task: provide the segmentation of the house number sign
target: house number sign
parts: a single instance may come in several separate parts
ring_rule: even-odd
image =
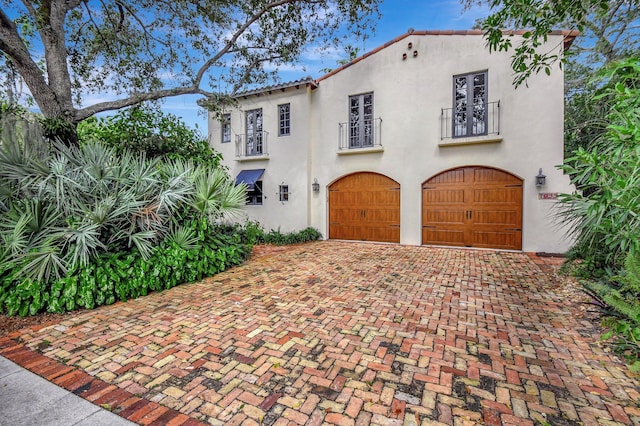
[[[539,193],[537,197],[541,200],[556,200],[558,197],[558,193]]]

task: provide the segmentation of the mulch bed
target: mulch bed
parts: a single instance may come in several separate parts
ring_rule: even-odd
[[[52,324],[59,323],[69,316],[74,314],[72,313],[61,314],[43,313],[33,316],[22,317],[18,316],[8,316],[4,314],[0,314],[0,336],[4,336],[16,331],[27,328],[40,328]]]

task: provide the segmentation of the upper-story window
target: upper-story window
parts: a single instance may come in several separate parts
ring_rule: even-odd
[[[246,156],[259,155],[263,153],[263,118],[262,109],[246,110]]]
[[[487,134],[487,72],[485,71],[454,76],[453,117],[452,123],[453,127],[453,137],[466,137]]]
[[[290,135],[291,128],[290,115],[290,103],[278,105],[279,129],[278,136],[285,136]]]
[[[221,125],[221,139],[222,143],[227,143],[231,142],[231,114],[225,114],[222,116]]]
[[[372,147],[374,143],[373,124],[373,92],[364,94],[349,96],[349,148]]]

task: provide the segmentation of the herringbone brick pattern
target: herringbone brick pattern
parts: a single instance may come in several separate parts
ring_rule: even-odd
[[[142,424],[191,424],[199,421],[210,424],[319,425],[473,425],[597,425],[640,424],[639,387],[626,368],[597,343],[598,327],[580,308],[581,294],[564,291],[539,265],[545,261],[517,253],[339,242],[320,242],[284,248],[258,255],[245,264],[199,283],[180,286],[162,293],[80,314],[68,321],[33,332],[25,330],[0,341],[0,353],[100,404],[106,400],[115,412]]]

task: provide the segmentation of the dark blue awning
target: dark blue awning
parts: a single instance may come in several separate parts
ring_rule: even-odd
[[[246,184],[249,190],[254,190],[255,184],[261,177],[265,170],[266,169],[254,169],[250,170],[244,170],[239,173],[236,178],[235,183],[237,185],[244,183]]]

